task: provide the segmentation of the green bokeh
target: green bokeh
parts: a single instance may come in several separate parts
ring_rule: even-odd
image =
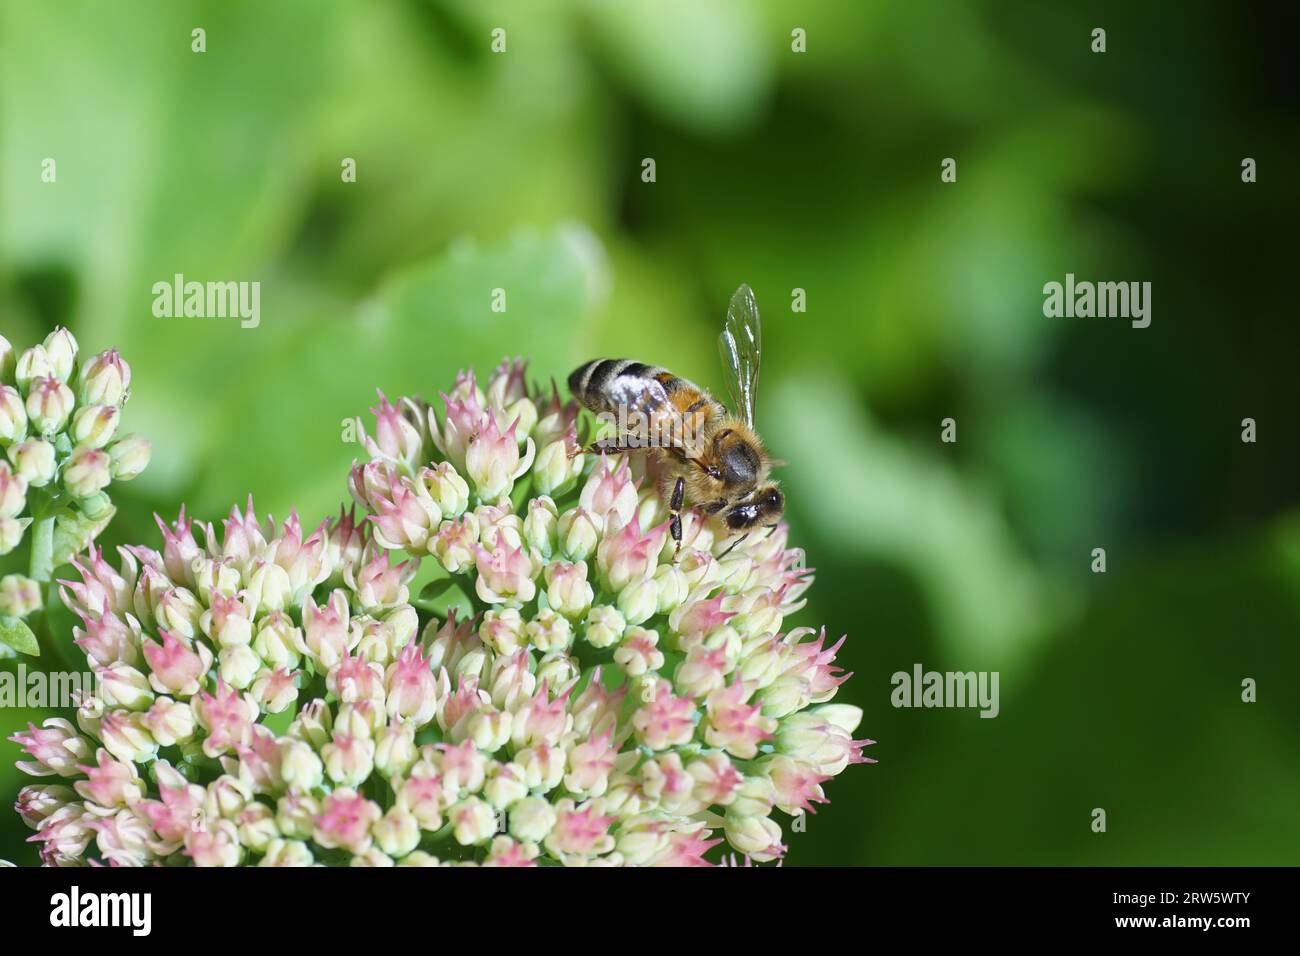
[[[155,442],[151,470],[114,494],[121,511],[104,543],[155,542],[153,511],[217,518],[252,491],[259,511],[318,520],[338,507],[357,447],[341,441],[344,423],[385,394],[436,394],[460,369],[523,354],[543,381],[599,354],[636,356],[721,388],[714,338],[730,291],[748,281],[765,316],[760,428],[784,467],[793,535],[819,576],[796,621],[847,634],[845,699],[862,706],[877,765],[852,768],[827,787],[833,801],[790,838],[790,864],[1125,864],[1294,863],[1300,860],[1299,525],[1293,371],[1299,341],[1289,294],[1300,196],[1291,168],[1300,152],[1288,34],[1248,5],[1000,2],[540,1],[0,2],[0,332],[22,346],[66,323],[89,351],[119,346],[135,372],[127,423]],[[1082,278],[1153,282],[1153,325],[1141,331],[1121,320],[1044,318],[1041,287],[1070,271]],[[918,661],[930,669],[1001,672],[1001,714],[892,708],[890,675]],[[152,284],[173,277],[262,282],[262,323],[152,317]],[[18,816],[0,812],[0,858],[35,861]],[[0,742],[0,801],[21,786],[14,744]],[[2,736],[42,714],[0,710]],[[1093,27],[1108,29],[1107,53],[1088,51]],[[1244,156],[1259,161],[1259,183],[1240,182]],[[958,182],[940,183],[942,158],[958,159]],[[1088,571],[1094,547],[1107,548],[1107,574]],[[1108,833],[1090,832],[1092,808],[1107,808]],[[1245,416],[1258,421],[1259,443],[1238,440]],[[958,421],[957,444],[938,441],[945,417]],[[1240,702],[1245,677],[1259,681],[1259,702]],[[207,53],[190,52],[192,28],[207,30]],[[490,52],[492,28],[506,28],[507,52]],[[40,182],[44,158],[57,160],[57,184]],[[357,182],[340,181],[343,157],[357,160]],[[793,28],[807,31],[807,53],[790,51]],[[490,310],[492,289],[507,290],[507,312]],[[807,312],[791,311],[793,289],[807,290]],[[656,160],[656,182],[641,181],[644,158]]]

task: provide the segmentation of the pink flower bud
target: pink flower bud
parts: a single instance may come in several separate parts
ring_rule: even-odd
[[[66,384],[54,376],[33,379],[27,396],[26,411],[33,430],[43,436],[51,436],[63,430],[74,408],[75,398]]]
[[[389,712],[412,721],[417,727],[425,725],[434,718],[438,705],[438,683],[430,667],[429,657],[424,655],[417,643],[412,642],[403,649],[396,662],[389,666],[385,678],[388,690],[386,705]]]
[[[602,734],[587,739],[570,747],[568,756],[569,772],[564,779],[564,786],[571,793],[580,798],[598,797],[604,794],[608,786],[609,776],[615,765],[618,748],[613,743],[613,728],[607,728]]]
[[[510,547],[506,542],[504,533],[498,531],[492,551],[477,546],[475,553],[475,561],[478,572],[476,583],[476,592],[481,599],[490,604],[506,604],[517,607],[532,601],[536,593],[536,586],[532,578],[536,571],[531,559],[522,547]]]
[[[556,822],[545,839],[544,844],[549,852],[561,858],[568,856],[588,857],[608,852],[614,848],[614,839],[609,834],[610,825],[618,818],[599,814],[592,803],[584,803],[580,810],[573,800],[564,797],[556,805]]]
[[[249,689],[254,699],[262,710],[268,713],[275,714],[283,712],[297,700],[298,692],[295,682],[298,674],[285,668],[272,670],[268,668],[259,672]]]
[[[382,810],[377,804],[366,799],[348,787],[341,787],[324,799],[320,815],[316,817],[313,835],[314,841],[326,848],[341,848],[360,855],[370,848],[372,841],[371,828],[382,816]]]
[[[368,517],[375,527],[375,540],[382,547],[389,549],[424,550],[431,534],[442,519],[441,511],[435,501],[420,486],[405,478],[399,479],[390,473],[388,487],[382,491],[373,488],[369,504],[375,513]]]
[[[385,397],[382,391],[376,390],[380,400],[379,407],[369,409],[376,418],[374,437],[363,435],[363,444],[372,458],[382,458],[404,466],[408,474],[423,461],[423,438],[418,427]],[[414,412],[414,407],[408,405],[409,411]]]
[[[698,714],[690,698],[675,697],[672,693],[672,686],[668,681],[660,679],[653,683],[652,699],[642,703],[633,714],[632,723],[638,739],[653,750],[663,750],[684,744],[692,739]]]
[[[36,830],[52,814],[70,803],[78,795],[70,788],[59,785],[35,785],[22,788],[19,792],[15,809],[29,828]]]
[[[18,744],[33,760],[17,763],[17,768],[32,776],[47,776],[55,774],[65,777],[79,776],[79,765],[89,760],[93,753],[93,749],[68,721],[62,718],[50,718],[45,720],[40,729],[30,722],[26,733],[20,732],[8,738],[11,742]]]
[[[40,585],[32,579],[20,574],[9,574],[0,579],[0,615],[23,618],[40,609],[43,603]]]
[[[189,697],[199,692],[204,677],[212,662],[212,654],[204,644],[188,645],[170,631],[161,630],[162,645],[145,638],[142,644],[143,653],[150,666],[149,682],[158,693],[184,697]]]
[[[169,630],[186,641],[191,641],[199,631],[204,611],[202,605],[191,591],[180,587],[172,587],[164,591],[158,599],[153,610],[153,616],[158,628]]]
[[[305,599],[303,607],[304,638],[307,652],[320,667],[327,670],[339,662],[343,656],[354,648],[359,635],[353,635],[349,627],[350,610],[347,595],[341,589],[332,591],[327,602],[318,607],[310,596]]]
[[[429,550],[449,573],[456,574],[461,573],[473,565],[475,552],[478,542],[477,520],[473,514],[468,514],[457,520],[442,522],[438,532],[429,541]]]
[[[322,809],[321,802],[308,793],[291,791],[276,802],[276,819],[277,827],[284,836],[304,840],[312,838],[315,827],[315,821]]]
[[[219,679],[217,695],[201,692],[192,702],[196,719],[208,734],[203,743],[203,752],[210,757],[215,757],[247,744],[251,737],[253,723],[259,714],[256,702],[249,696],[240,696],[237,690]]]
[[[353,590],[361,606],[367,610],[388,608],[407,603],[409,599],[407,584],[414,576],[417,569],[414,562],[404,562],[395,565],[391,564],[388,552],[377,549],[355,573],[349,568],[345,573],[345,580]]]
[[[130,385],[131,377],[130,367],[120,356],[116,348],[93,356],[82,368],[79,377],[79,395],[82,403],[88,405],[121,405],[125,399]]]
[[[18,516],[26,506],[26,498],[28,483],[20,474],[16,474],[7,463],[0,462],[0,516],[13,518]]]
[[[622,527],[632,520],[636,512],[638,500],[637,488],[632,479],[627,458],[623,456],[612,458],[602,454],[598,466],[593,470],[581,492],[579,502],[581,508],[614,527]]]
[[[729,687],[716,689],[707,697],[704,739],[710,746],[720,748],[741,759],[754,759],[759,743],[771,737],[777,726],[775,719],[761,715],[761,704],[750,705],[746,703],[753,687],[737,680]]]
[[[696,780],[686,771],[679,754],[671,752],[645,761],[639,769],[641,786],[647,796],[658,803],[660,808],[669,813],[687,815],[703,808],[702,803],[692,795]]]
[[[486,392],[487,400],[498,407],[504,407],[528,396],[526,373],[527,373],[527,362],[517,357],[512,360],[508,358],[502,360],[490,376]]]
[[[134,665],[140,661],[141,646],[138,625],[134,628],[128,627],[121,618],[110,612],[106,603],[98,613],[87,611],[80,614],[84,628],[73,628],[74,643],[85,653],[93,664],[103,666],[119,661]]]
[[[63,468],[63,484],[72,496],[78,498],[86,498],[96,494],[109,485],[112,479],[110,468],[110,456],[105,451],[84,446],[74,448]]]
[[[642,535],[639,522],[634,518],[612,535],[607,534],[598,547],[596,565],[602,578],[612,590],[619,591],[634,581],[650,578],[658,564],[658,556],[668,529],[665,523]],[[657,604],[657,588],[655,592]]]
[[[106,810],[123,808],[133,805],[143,797],[144,790],[134,765],[114,760],[106,750],[101,749],[97,752],[95,765],[83,765],[80,769],[87,775],[88,780],[75,783],[74,788],[83,798]]]
[[[229,820],[222,819],[209,823],[201,828],[187,830],[184,837],[184,854],[192,859],[194,866],[205,867],[231,867],[239,865],[243,855],[236,824]]]
[[[272,669],[295,670],[301,661],[301,655],[307,651],[302,631],[294,625],[292,619],[284,611],[277,611],[263,618],[251,647],[259,659]],[[236,619],[230,619],[228,625]]]
[[[427,831],[437,831],[443,824],[442,812],[450,805],[445,802],[444,790],[439,776],[411,777],[397,787],[397,806],[412,814],[421,828]]]
[[[531,438],[527,439],[525,454],[521,457],[516,434],[518,419],[504,432],[499,429],[495,414],[489,413],[484,418],[483,427],[471,437],[466,449],[465,460],[466,475],[481,500],[493,500],[510,494],[514,481],[531,467],[535,456],[535,447]]]

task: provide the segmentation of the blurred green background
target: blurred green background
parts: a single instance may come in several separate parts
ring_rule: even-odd
[[[103,543],[156,542],[152,511],[216,518],[252,490],[259,511],[317,520],[338,506],[357,447],[341,441],[343,420],[373,405],[374,390],[431,397],[461,369],[524,354],[543,380],[596,355],[632,355],[721,389],[715,338],[729,294],[743,280],[756,289],[766,340],[758,425],[785,468],[792,536],[819,571],[808,607],[792,621],[850,635],[840,659],[855,673],[841,697],[862,706],[877,765],[852,768],[828,787],[832,802],[791,838],[790,864],[1276,864],[1300,862],[1300,651],[1300,511],[1297,506],[1295,256],[1297,130],[1292,35],[1250,4],[673,0],[248,2],[0,2],[0,328],[20,348],[66,323],[89,352],[118,346],[135,371],[126,425],[155,443],[151,470],[112,492],[122,511]],[[890,707],[890,674],[919,662],[928,669],[1000,671],[1001,715]],[[1041,287],[1070,271],[1082,279],[1152,281],[1152,323],[1043,317]],[[153,318],[151,285],[173,277],[262,282],[261,321]],[[0,857],[35,862],[16,814],[0,813]],[[16,745],[0,742],[0,803],[17,792]],[[0,735],[42,714],[0,711]],[[941,418],[957,419],[958,443],[939,442]],[[1107,574],[1089,572],[1092,548],[1107,548]],[[957,183],[940,183],[942,158],[958,159]],[[1259,183],[1240,182],[1245,156],[1258,160]],[[1089,52],[1095,26],[1108,30],[1107,53]],[[1107,809],[1108,833],[1090,831],[1092,808]],[[1244,677],[1259,681],[1258,703],[1240,701]],[[1258,443],[1239,441],[1245,416],[1258,421]],[[45,157],[57,159],[57,184],[39,181]],[[207,53],[190,52],[192,28],[206,29]],[[508,312],[491,312],[491,289],[507,290]],[[490,52],[493,28],[506,29],[506,53]],[[343,158],[356,159],[357,182],[340,181]],[[793,28],[806,30],[807,53],[791,51]],[[807,312],[791,311],[793,289],[806,289]],[[641,180],[643,158],[656,160],[656,182]]]

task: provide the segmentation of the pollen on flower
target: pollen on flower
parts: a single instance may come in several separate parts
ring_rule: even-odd
[[[842,644],[809,627],[785,628],[812,580],[784,525],[734,547],[696,512],[683,515],[683,548],[675,556],[666,510],[641,458],[584,454],[577,438],[591,430],[554,386],[531,389],[523,361],[499,365],[483,386],[467,371],[434,403],[380,395],[362,445],[370,457],[341,478],[356,506],[316,526],[259,518],[251,499],[214,526],[181,513],[173,523],[159,517],[160,541],[119,549],[116,562],[94,547],[76,558],[59,594],[81,621],[73,636],[104,689],[71,720],[53,719],[10,738],[24,751],[23,772],[56,779],[24,788],[16,806],[48,865],[679,865],[778,860],[787,852],[781,821],[826,802],[825,784],[863,756],[868,740],[853,739],[861,711],[832,701],[847,676],[834,662]],[[55,428],[70,402],[34,356],[30,407],[10,409]],[[97,402],[116,402],[128,373],[112,355],[99,358],[80,388]],[[0,472],[0,496],[25,493],[26,477]],[[95,413],[81,422],[90,445],[113,416]]]

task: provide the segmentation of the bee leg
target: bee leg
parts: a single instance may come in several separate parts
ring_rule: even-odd
[[[682,535],[681,509],[684,502],[685,479],[679,476],[676,481],[670,501],[670,532],[674,542],[674,549],[673,562],[675,563],[681,547]]]
[[[718,560],[725,558],[725,557],[748,537],[748,532],[741,535],[721,554],[717,556]]]
[[[645,450],[646,446],[637,444],[626,444],[617,439],[602,439],[592,443],[586,448],[576,447],[569,455],[570,459],[583,452],[594,454],[606,453],[611,454],[623,452],[633,452]]]

